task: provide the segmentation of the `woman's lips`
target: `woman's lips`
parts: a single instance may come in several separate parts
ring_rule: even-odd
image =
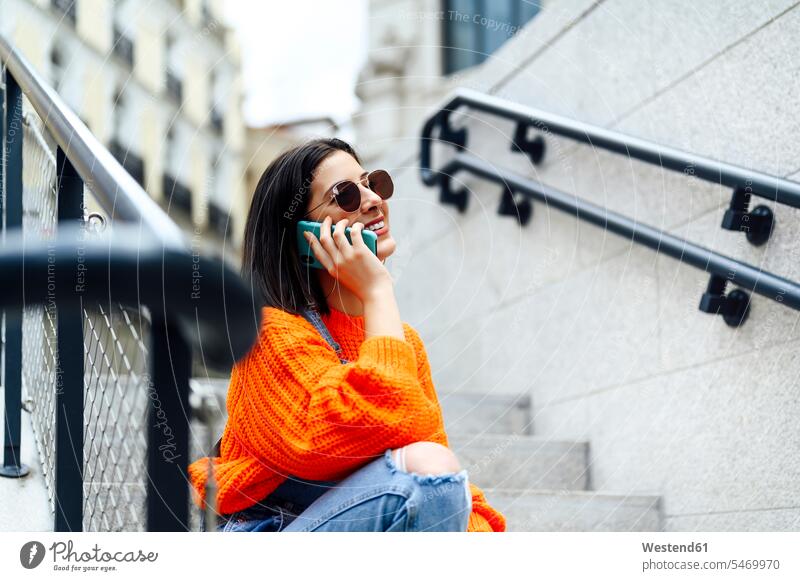
[[[384,225],[381,229],[377,230],[368,230],[373,232],[379,237],[385,234],[389,231],[388,220],[387,221],[385,217],[372,223],[383,221]]]

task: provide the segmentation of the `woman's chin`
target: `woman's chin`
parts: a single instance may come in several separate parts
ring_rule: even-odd
[[[387,234],[386,236],[379,239],[377,243],[377,255],[380,260],[383,261],[387,258],[393,254],[396,249],[396,244],[395,240],[391,236],[391,234]]]

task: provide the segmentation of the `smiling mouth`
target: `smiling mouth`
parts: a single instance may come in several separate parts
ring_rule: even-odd
[[[385,219],[382,219],[369,225],[364,227],[366,230],[370,230],[371,231],[376,232],[385,228]]]

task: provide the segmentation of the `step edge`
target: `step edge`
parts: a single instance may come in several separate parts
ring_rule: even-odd
[[[652,494],[629,494],[610,492],[599,492],[588,490],[550,489],[545,489],[493,488],[485,487],[481,489],[484,493],[505,494],[507,495],[516,493],[525,495],[540,496],[552,495],[559,496],[573,496],[591,498],[616,499],[628,499],[645,500],[657,502],[662,499],[662,495]]]
[[[469,437],[469,441],[466,445],[480,444],[482,440],[503,441],[513,437],[514,443],[535,443],[579,446],[584,447],[590,444],[589,440],[550,439],[546,438],[548,437],[526,434],[505,433],[488,433],[475,436],[471,436],[455,435],[448,433],[448,441],[452,445],[454,441],[462,442]]]

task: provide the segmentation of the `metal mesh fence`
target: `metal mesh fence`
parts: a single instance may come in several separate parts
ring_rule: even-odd
[[[148,335],[149,323],[141,310],[113,304],[107,306],[95,305],[92,310],[84,309],[85,394],[84,399],[84,530],[113,531],[144,530],[147,403],[149,380],[147,372],[147,347],[145,341]]]
[[[148,352],[150,321],[147,309],[113,303],[83,305],[84,360],[84,492],[83,525],[85,531],[136,531],[145,529],[146,451],[148,397],[151,384],[148,372]],[[57,390],[69,387],[57,385],[56,309],[54,303],[24,308],[23,320],[23,397],[25,409],[31,412],[34,433],[49,496],[51,512],[55,513],[55,411]],[[25,102],[23,124],[23,228],[27,239],[53,239],[57,227],[56,150],[40,119]],[[194,422],[190,440],[191,459],[204,455],[203,427]],[[196,511],[191,511],[191,529],[198,530],[199,522]],[[84,223],[91,224],[90,214],[84,203]],[[91,200],[91,191],[84,189],[84,200]],[[92,236],[92,229],[87,227],[87,236]]]
[[[56,329],[56,312],[54,302],[40,306],[26,307],[23,311],[23,357],[22,372],[23,400],[25,408],[31,412],[33,428],[47,488],[51,511],[55,513],[55,452],[54,447],[55,435]],[[25,239],[52,239],[55,233],[57,218],[56,163],[53,144],[49,142],[41,129],[41,120],[25,106],[23,112],[23,229]]]

